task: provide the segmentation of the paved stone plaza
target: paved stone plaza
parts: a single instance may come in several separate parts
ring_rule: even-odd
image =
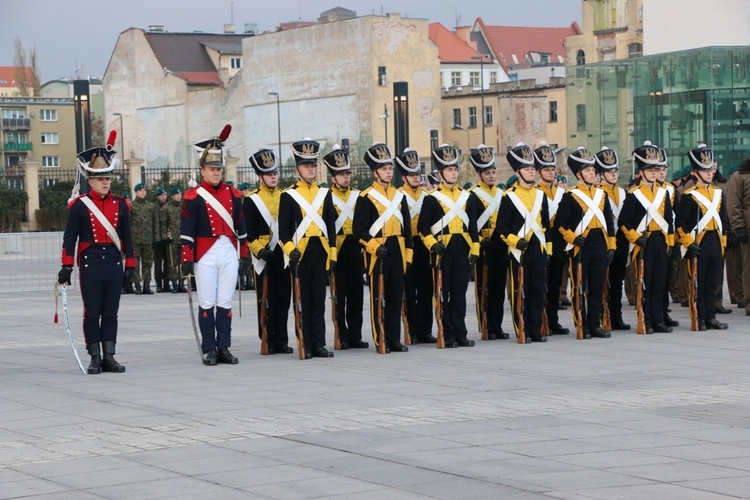
[[[418,498],[701,499],[750,497],[750,320],[740,309],[719,318],[730,323],[730,331],[689,332],[687,309],[673,306],[672,316],[683,324],[672,334],[647,335],[616,331],[611,339],[576,340],[574,335],[551,337],[547,344],[518,345],[514,340],[481,342],[477,331],[471,290],[469,326],[477,347],[441,350],[425,345],[414,346],[409,353],[376,354],[374,349],[337,351],[334,359],[299,361],[296,355],[259,356],[253,292],[243,292],[243,318],[235,305],[233,353],[241,359],[238,366],[205,367],[199,362],[185,295],[123,296],[117,359],[128,368],[125,374],[82,375],[74,361],[60,311],[60,324],[53,324],[53,293],[0,294],[0,498],[110,498],[137,499],[322,498],[397,499]],[[71,321],[85,367],[88,362],[80,332],[81,300],[77,291],[70,290]],[[565,326],[572,326],[570,311],[560,312]],[[626,321],[635,324],[633,308],[626,307]]]

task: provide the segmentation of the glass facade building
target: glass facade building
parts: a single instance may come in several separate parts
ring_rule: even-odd
[[[622,178],[627,179],[632,172],[631,152],[646,140],[666,149],[669,160],[669,175],[689,164],[686,153],[702,142],[713,148],[719,169],[723,172],[750,155],[750,46],[712,47],[576,66],[566,67],[567,89],[568,149],[585,146],[594,153],[604,146],[617,150]]]

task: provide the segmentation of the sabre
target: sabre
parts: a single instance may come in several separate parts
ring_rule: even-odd
[[[203,353],[201,343],[201,339],[198,330],[195,318],[193,301],[192,296],[192,287],[190,283],[190,279],[191,275],[184,276],[188,281],[186,286],[187,290],[189,310],[192,326],[196,343],[198,350],[200,360],[203,362]]]
[[[66,326],[67,331],[69,338],[71,347],[76,360],[79,367],[82,373],[86,375],[87,373],[83,366],[77,349],[74,340],[72,333],[69,319],[69,315],[67,303],[67,293],[65,285],[59,285],[58,288],[62,297],[63,310]]]

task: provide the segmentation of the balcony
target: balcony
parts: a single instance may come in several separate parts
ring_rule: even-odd
[[[32,150],[32,143],[20,143],[10,142],[3,144],[3,151],[8,152],[23,152]]]
[[[2,118],[2,129],[31,129],[31,122],[30,118]]]

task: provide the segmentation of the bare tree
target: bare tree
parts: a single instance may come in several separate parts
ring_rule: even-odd
[[[17,36],[13,38],[14,46],[14,76],[19,95],[24,96],[39,96],[41,92],[41,80],[38,66],[38,62],[36,46],[32,47],[29,53],[29,58],[27,61],[27,55],[20,38]]]
[[[38,66],[37,50],[35,44],[31,49],[29,55],[30,66],[32,82],[33,91],[33,95],[37,96],[41,96],[41,79],[40,72]]]
[[[24,96],[28,96],[28,81],[26,52],[23,46],[20,38],[17,36],[13,38],[14,44],[14,75],[19,95]]]

